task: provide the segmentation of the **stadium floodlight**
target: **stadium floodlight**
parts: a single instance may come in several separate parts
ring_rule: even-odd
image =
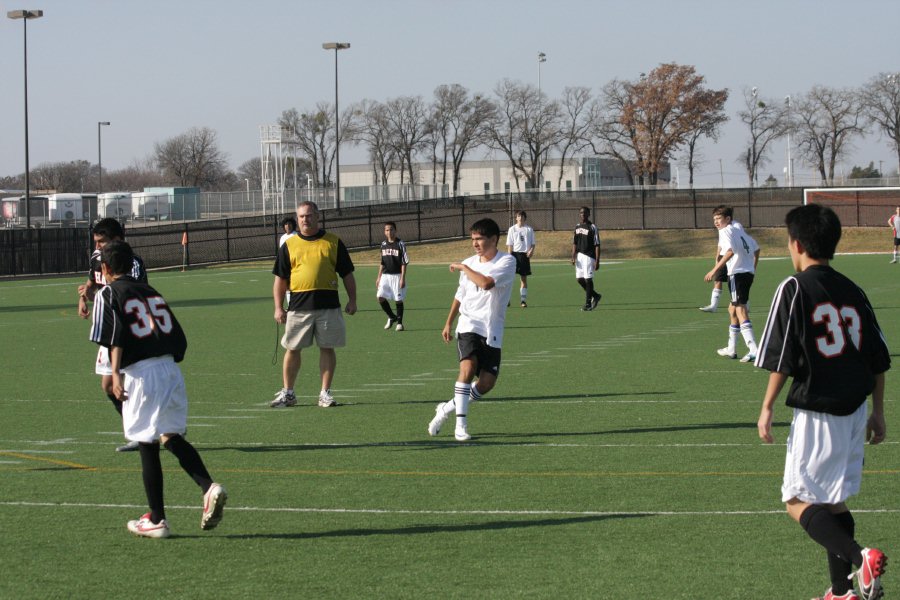
[[[322,48],[326,50],[334,50],[335,54],[335,130],[336,134],[335,145],[335,196],[336,208],[340,213],[340,172],[339,149],[340,142],[339,131],[338,92],[338,51],[350,48],[350,43],[331,42],[322,44]]]
[[[7,17],[14,20],[19,19],[23,19],[24,92],[24,111],[25,133],[25,197],[26,219],[26,227],[30,229],[30,182],[28,116],[28,97],[27,74],[27,20],[40,18],[44,15],[42,10],[15,10],[7,12]]]

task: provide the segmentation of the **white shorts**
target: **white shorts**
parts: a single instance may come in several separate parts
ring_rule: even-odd
[[[404,302],[406,294],[406,287],[400,287],[400,274],[392,274],[382,273],[376,293],[376,298],[383,298],[387,300],[392,300],[398,302]]]
[[[782,490],[782,501],[786,502],[795,497],[804,502],[816,504],[837,504],[858,493],[860,487],[864,455],[865,433],[867,418],[867,406],[865,402],[850,416],[840,416],[804,410],[795,408],[789,436],[787,442],[787,452]]]
[[[182,435],[186,434],[187,404],[186,389],[181,371],[170,355],[142,360],[124,369],[125,377],[124,383],[127,398],[122,404],[123,410],[122,414],[125,438],[130,441],[135,441],[148,443],[157,441],[162,434],[178,434]]]
[[[104,346],[100,346],[98,350],[97,357],[95,363],[95,374],[103,376],[112,376],[112,371],[108,348]]]
[[[595,258],[579,252],[576,256],[575,266],[576,270],[576,278],[592,279],[594,271]]]

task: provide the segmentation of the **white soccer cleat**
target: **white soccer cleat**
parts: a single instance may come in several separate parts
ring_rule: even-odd
[[[151,513],[146,513],[136,520],[132,520],[128,521],[127,526],[128,530],[134,534],[139,536],[151,538],[166,538],[170,536],[170,531],[167,523],[165,519],[155,524],[151,522]]]
[[[711,305],[707,305],[709,306],[700,307],[697,309],[703,312],[714,313],[717,311],[717,306]]]
[[[457,425],[455,432],[455,440],[462,442],[468,441],[471,439],[471,435],[467,431],[467,427],[463,426]]]
[[[756,357],[756,355],[752,353],[748,353],[740,359],[741,364],[742,363],[751,363],[755,361]]]
[[[330,392],[330,389],[326,390],[321,390],[319,395],[318,402],[318,407],[331,407],[336,405],[336,401]]]
[[[722,348],[717,350],[717,354],[723,357],[733,359],[737,359],[737,354],[733,351],[726,347],[727,348]]]
[[[894,264],[898,262],[897,258],[895,256],[890,262],[890,264]]]
[[[444,410],[446,403],[442,402],[437,405],[434,418],[430,422],[427,429],[430,436],[437,436],[439,433],[448,416]]]
[[[395,322],[395,319],[389,318],[388,319],[384,327],[385,330],[388,330],[392,328]]]
[[[396,331],[404,331],[405,329],[404,325],[403,324],[398,322],[395,328]]]
[[[226,489],[218,483],[213,483],[204,496],[204,500],[203,511],[201,521],[201,529],[206,530],[210,530],[216,527],[221,520],[227,497]]]

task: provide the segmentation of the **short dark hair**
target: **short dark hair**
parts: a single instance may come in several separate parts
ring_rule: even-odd
[[[591,213],[590,208],[586,206],[581,206],[579,209],[579,213],[583,212],[585,216],[585,217],[589,217]]]
[[[281,223],[282,229],[286,225],[291,225],[292,232],[298,230],[298,223],[294,217],[288,217],[283,219]]]
[[[800,242],[809,257],[815,259],[832,259],[841,236],[841,223],[833,209],[814,203],[803,206],[799,206],[789,211],[786,216],[785,221],[790,239]]]
[[[499,225],[491,218],[485,218],[479,220],[472,224],[470,231],[477,233],[486,237],[495,237],[499,239],[500,233]]]
[[[728,218],[733,219],[733,211],[732,207],[725,205],[719,205],[713,209],[712,214],[715,216],[727,217]]]
[[[92,235],[96,235],[104,237],[110,240],[118,239],[120,240],[124,239],[124,231],[121,224],[114,218],[108,217],[99,220],[94,225],[92,231]]]
[[[516,216],[520,216],[524,219],[527,219],[527,214],[525,210],[520,210],[516,212]]]
[[[396,230],[397,228],[396,223],[392,221],[386,221],[384,224],[385,227],[389,226]]]
[[[102,248],[100,257],[101,263],[107,265],[111,273],[115,275],[120,275],[129,273],[132,269],[134,258],[134,254],[132,248],[127,242],[119,240],[113,240]]]

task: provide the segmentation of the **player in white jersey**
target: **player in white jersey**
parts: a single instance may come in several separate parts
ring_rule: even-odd
[[[751,362],[755,360],[757,352],[755,338],[747,307],[760,250],[755,240],[741,228],[735,227],[732,223],[733,212],[731,207],[720,205],[713,210],[713,223],[719,231],[719,245],[722,255],[712,270],[705,275],[706,282],[713,280],[718,269],[726,265],[731,298],[729,309],[730,322],[728,345],[716,351],[720,356],[737,359],[736,347],[738,336],[742,336],[749,352],[741,358],[741,362]]]
[[[889,263],[894,264],[898,262],[898,256],[900,256],[900,206],[897,206],[894,214],[888,220],[888,226],[891,227],[893,235],[893,250],[892,259]]]
[[[283,233],[279,239],[279,247],[283,245],[290,237],[297,235],[298,224],[294,217],[286,217],[281,223]]]
[[[506,242],[507,250],[516,260],[516,272],[520,277],[521,281],[520,288],[520,306],[523,308],[527,307],[527,277],[531,275],[530,260],[533,255],[535,247],[535,239],[533,227],[526,225],[527,214],[523,209],[515,214],[515,224],[508,229]]]
[[[717,311],[718,306],[722,290],[722,284],[728,281],[727,267],[724,265],[717,269],[713,280],[714,284],[713,289],[711,293],[710,302],[708,306],[699,307],[700,311],[713,313]],[[722,251],[718,244],[714,260],[715,265],[722,256]],[[737,229],[743,229],[742,225],[736,221],[732,221],[732,226]]]
[[[454,388],[454,397],[449,401],[438,404],[435,416],[428,425],[428,434],[435,437],[450,414],[456,413],[455,437],[459,442],[471,439],[467,429],[467,410],[470,401],[477,400],[493,388],[499,374],[506,308],[515,276],[515,258],[498,250],[500,231],[496,222],[488,218],[478,221],[471,226],[471,236],[475,255],[459,263],[450,264],[450,271],[460,273],[458,286],[441,336],[448,344],[453,338],[453,323],[459,316],[456,328],[459,363],[459,373]],[[477,376],[477,383],[472,383]]]

